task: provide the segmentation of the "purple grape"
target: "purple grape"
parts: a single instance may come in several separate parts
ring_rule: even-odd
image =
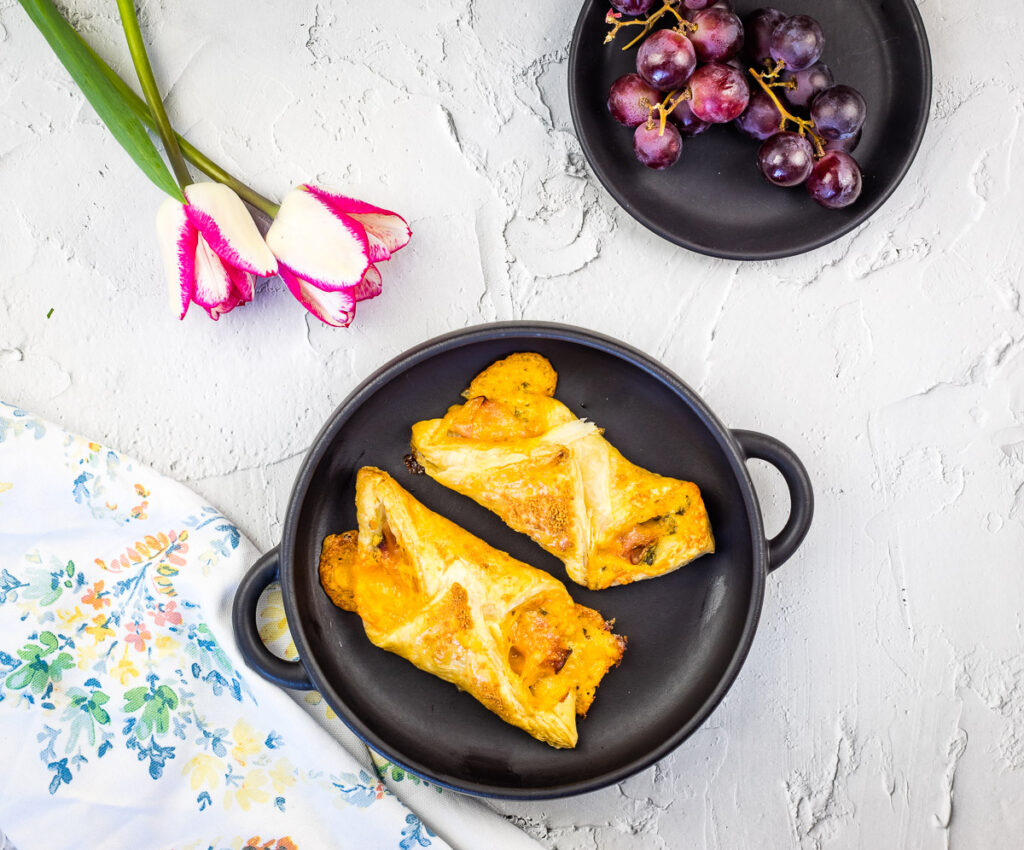
[[[742,72],[725,64],[713,62],[701,66],[695,71],[690,79],[691,100],[690,106],[696,118],[711,123],[727,123],[738,117],[747,107],[750,96],[749,86]]]
[[[646,38],[640,47],[637,56],[637,71],[646,82],[658,89],[668,91],[682,87],[690,77],[696,66],[696,58],[693,45],[688,38],[675,30],[665,29],[657,31]]]
[[[699,135],[708,129],[711,124],[696,117],[693,113],[688,101],[682,101],[676,105],[669,114],[669,119],[675,123],[684,137],[690,137]]]
[[[734,6],[731,0],[717,0],[717,2],[713,2],[699,9],[682,6],[678,10],[686,21],[693,23],[695,16],[706,10],[715,9],[722,11],[734,12]]]
[[[858,164],[849,154],[839,151],[830,151],[816,162],[806,183],[809,194],[817,203],[829,209],[841,209],[855,202],[860,195],[862,187],[862,175]]]
[[[823,147],[825,151],[839,151],[850,154],[856,149],[860,142],[864,131],[860,130],[854,135],[843,139],[829,140],[825,140]]]
[[[836,85],[819,92],[812,101],[810,109],[810,117],[815,123],[816,133],[828,140],[840,139],[855,135],[862,128],[866,115],[866,104],[864,98],[857,90],[845,85]]]
[[[760,64],[770,57],[770,40],[775,27],[784,21],[787,17],[783,12],[771,7],[756,10],[747,17],[744,22],[746,36],[745,47],[745,55],[752,64]]]
[[[697,27],[696,31],[689,34],[689,38],[694,47],[697,58],[702,62],[726,60],[736,55],[743,45],[744,33],[742,22],[733,12],[721,8],[713,7],[694,14],[692,21]]]
[[[659,134],[659,121],[652,121],[653,126],[649,129],[647,123],[641,125],[636,128],[634,139],[634,149],[637,159],[644,165],[655,170],[663,170],[674,164],[679,158],[681,151],[681,136],[679,131],[672,123],[666,123],[663,134]]]
[[[610,0],[612,7],[623,14],[631,16],[636,16],[645,14],[649,11],[655,0]]]
[[[818,61],[823,51],[825,39],[821,26],[812,18],[806,15],[796,15],[786,19],[776,26],[772,33],[770,41],[770,55],[773,59],[783,61],[788,69],[792,71],[803,70]]]
[[[798,185],[806,180],[810,174],[814,165],[813,149],[809,140],[794,132],[785,131],[777,133],[764,141],[758,153],[758,167],[769,182],[776,186],[787,187]]]
[[[608,109],[614,119],[625,126],[635,127],[647,120],[650,113],[650,107],[660,102],[662,94],[646,83],[638,74],[632,73],[623,76],[614,82],[610,89],[608,99]],[[642,102],[645,98],[647,102],[646,107]]]
[[[830,87],[835,83],[831,70],[825,63],[817,62],[802,71],[795,71],[786,70],[781,76],[782,81],[793,81],[797,84],[795,88],[783,90],[788,103],[798,107],[806,107],[820,91]]]
[[[734,122],[735,126],[744,134],[755,139],[764,140],[780,131],[781,121],[781,116],[773,101],[764,91],[756,90],[751,96],[747,108]]]
[[[702,10],[713,4],[714,0],[684,0],[683,4],[686,9],[693,10]]]

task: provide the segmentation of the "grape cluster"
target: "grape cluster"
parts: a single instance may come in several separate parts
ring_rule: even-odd
[[[605,21],[612,27],[605,41],[610,43],[623,28],[638,26],[641,32],[622,49],[638,44],[635,72],[615,80],[608,94],[608,108],[615,121],[634,129],[634,151],[639,162],[658,171],[672,166],[681,156],[683,138],[700,135],[713,124],[733,123],[742,134],[761,142],[756,161],[764,178],[780,188],[804,185],[812,198],[826,208],[839,209],[856,202],[862,187],[861,169],[851,154],[859,142],[866,115],[866,101],[856,89],[835,83],[831,70],[821,59],[826,37],[819,23],[805,14],[789,16],[774,8],[760,8],[742,20],[734,13],[731,0],[657,0],[614,0]],[[653,29],[663,17],[675,22],[671,29]]]

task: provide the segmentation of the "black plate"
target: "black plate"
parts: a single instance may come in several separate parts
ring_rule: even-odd
[[[757,142],[744,136],[730,126],[714,127],[699,137],[684,140],[681,160],[667,171],[655,172],[639,164],[632,151],[633,131],[616,123],[607,112],[607,92],[617,77],[635,70],[636,47],[624,52],[619,48],[633,38],[622,30],[614,43],[604,46],[608,0],[588,0],[583,5],[572,39],[568,71],[570,107],[577,134],[594,172],[617,202],[636,219],[662,237],[694,251],[727,259],[754,260],[786,257],[814,249],[845,235],[872,215],[896,189],[911,165],[924,133],[930,108],[932,80],[931,61],[925,29],[914,0],[819,0],[813,3],[787,0],[778,4],[740,0],[734,5],[741,16],[761,6],[773,5],[790,14],[809,13],[822,24],[827,38],[823,60],[832,68],[836,81],[860,89],[869,107],[863,138],[854,155],[864,171],[863,194],[846,210],[828,211],[816,204],[801,186],[787,190],[768,185],[756,167]]]
[[[471,793],[524,798],[554,797],[591,790],[624,778],[670,752],[706,719],[733,681],[749,649],[760,612],[767,568],[783,562],[798,546],[810,522],[812,497],[803,466],[780,443],[762,435],[725,430],[691,389],[638,352],[606,338],[564,326],[510,323],[474,328],[426,343],[383,368],[345,400],[312,446],[294,487],[281,546],[258,563],[240,585],[233,608],[236,637],[251,666],[273,681],[293,687],[316,687],[352,730],[388,758],[429,779]],[[429,507],[523,561],[547,570],[564,582],[575,599],[616,620],[616,630],[630,640],[622,664],[605,677],[589,715],[579,721],[579,743],[575,750],[555,750],[505,723],[466,694],[369,643],[358,616],[335,608],[320,586],[316,568],[324,536],[356,527],[353,486],[357,470],[368,463],[385,469]],[[695,481],[701,487],[716,537],[717,551],[668,576],[595,593],[570,582],[561,563],[478,504],[405,467],[412,422],[442,415],[480,369],[516,351],[537,351],[549,357],[559,374],[557,396],[575,412],[605,427],[607,437],[631,460],[662,473]],[[787,528],[769,545],[764,539],[760,512],[744,462],[746,455],[773,461],[790,483],[793,510]],[[279,572],[288,621],[304,667],[273,659],[257,639],[254,615],[259,593]]]

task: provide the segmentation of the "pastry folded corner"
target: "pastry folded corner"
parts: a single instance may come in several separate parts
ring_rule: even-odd
[[[369,641],[458,686],[506,721],[556,748],[574,747],[577,741],[576,716],[587,713],[603,676],[620,661],[626,642],[597,611],[574,603],[563,584],[546,572],[515,560],[422,505],[384,471],[366,466],[357,474],[356,495],[358,530],[329,536],[323,543],[319,570],[322,586],[335,604],[360,616]]]
[[[554,396],[558,376],[550,362],[540,354],[527,352],[510,355],[481,371],[463,394],[467,402],[451,407],[444,417],[413,424],[411,442],[414,458],[429,476],[497,513],[510,527],[527,535],[564,563],[571,579],[589,588],[600,589],[666,574],[715,549],[714,539],[706,508],[697,484],[656,474],[627,461],[594,424],[578,418]]]

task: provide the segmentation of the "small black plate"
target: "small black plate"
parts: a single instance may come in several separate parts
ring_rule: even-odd
[[[681,160],[665,172],[642,167],[633,154],[633,131],[614,122],[607,110],[607,91],[618,77],[635,71],[636,47],[620,50],[633,36],[622,30],[614,43],[604,45],[608,0],[585,0],[575,28],[569,58],[569,100],[577,136],[596,175],[616,201],[643,225],[678,245],[703,254],[735,260],[764,260],[796,255],[823,246],[858,227],[888,199],[908,171],[922,140],[930,109],[932,80],[931,59],[923,21],[913,0],[819,0],[814,4],[787,1],[777,4],[738,0],[736,10],[741,17],[760,6],[775,5],[788,14],[809,13],[821,23],[827,39],[822,60],[831,67],[837,81],[858,88],[867,100],[868,114],[862,141],[853,155],[863,169],[864,181],[861,198],[846,210],[828,211],[815,204],[802,186],[787,190],[770,186],[756,167],[757,142],[742,135],[731,126],[713,127],[699,137],[684,140]]]

